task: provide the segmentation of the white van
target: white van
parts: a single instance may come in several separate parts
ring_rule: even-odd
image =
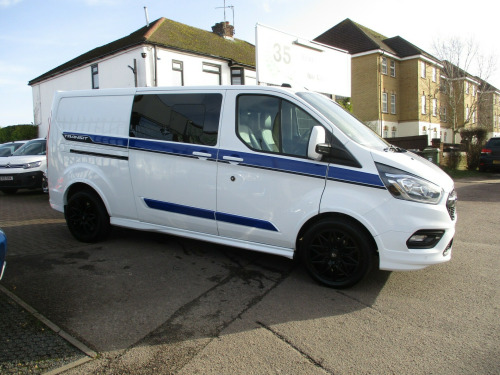
[[[79,241],[92,242],[104,239],[112,225],[171,234],[293,258],[300,254],[312,278],[331,287],[341,288],[353,285],[365,275],[376,254],[381,270],[415,270],[450,260],[456,221],[455,205],[456,199],[453,181],[435,165],[414,154],[390,145],[325,96],[311,92],[264,86],[218,86],[213,87],[145,88],[60,92],[54,96],[48,151],[48,176],[51,207],[64,213],[70,231]]]

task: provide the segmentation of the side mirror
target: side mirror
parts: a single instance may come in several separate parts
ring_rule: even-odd
[[[326,146],[326,134],[325,130],[322,126],[316,125],[312,129],[308,145],[308,151],[307,153],[308,157],[314,160],[320,160],[323,154],[322,147],[316,147],[319,146]]]

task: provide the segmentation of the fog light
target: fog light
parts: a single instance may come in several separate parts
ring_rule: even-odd
[[[445,231],[443,230],[421,230],[416,232],[407,240],[406,244],[409,249],[428,249],[432,248],[437,245],[437,244],[443,236]]]

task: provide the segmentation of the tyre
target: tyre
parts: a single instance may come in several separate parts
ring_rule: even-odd
[[[111,228],[109,216],[103,203],[96,193],[87,190],[83,190],[72,195],[68,201],[64,211],[67,224],[70,231],[75,238],[80,241],[90,243],[97,242],[105,238],[108,234]]]
[[[5,188],[1,190],[4,194],[9,195],[15,194],[16,193],[18,189],[16,188]]]
[[[347,288],[359,282],[366,274],[370,268],[372,260],[371,242],[363,230],[356,224],[343,218],[330,218],[314,224],[303,236],[300,250],[305,267],[313,279],[326,286],[334,288]]]

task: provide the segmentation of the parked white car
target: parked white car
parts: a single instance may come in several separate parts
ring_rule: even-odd
[[[46,169],[46,138],[38,138],[27,142],[19,148],[9,157],[0,158],[0,191],[6,194],[12,194],[16,193],[18,189],[41,189],[43,173]]]
[[[415,270],[450,260],[456,220],[454,183],[451,178],[435,165],[414,154],[390,145],[328,98],[312,92],[261,86],[218,86],[214,87],[140,88],[59,92],[54,96],[48,152],[48,171],[50,203],[53,208],[64,213],[70,231],[79,241],[92,242],[104,239],[112,225],[160,232],[289,257],[300,256],[313,279],[332,287],[345,287],[356,284],[366,273],[376,258],[382,270]]]

